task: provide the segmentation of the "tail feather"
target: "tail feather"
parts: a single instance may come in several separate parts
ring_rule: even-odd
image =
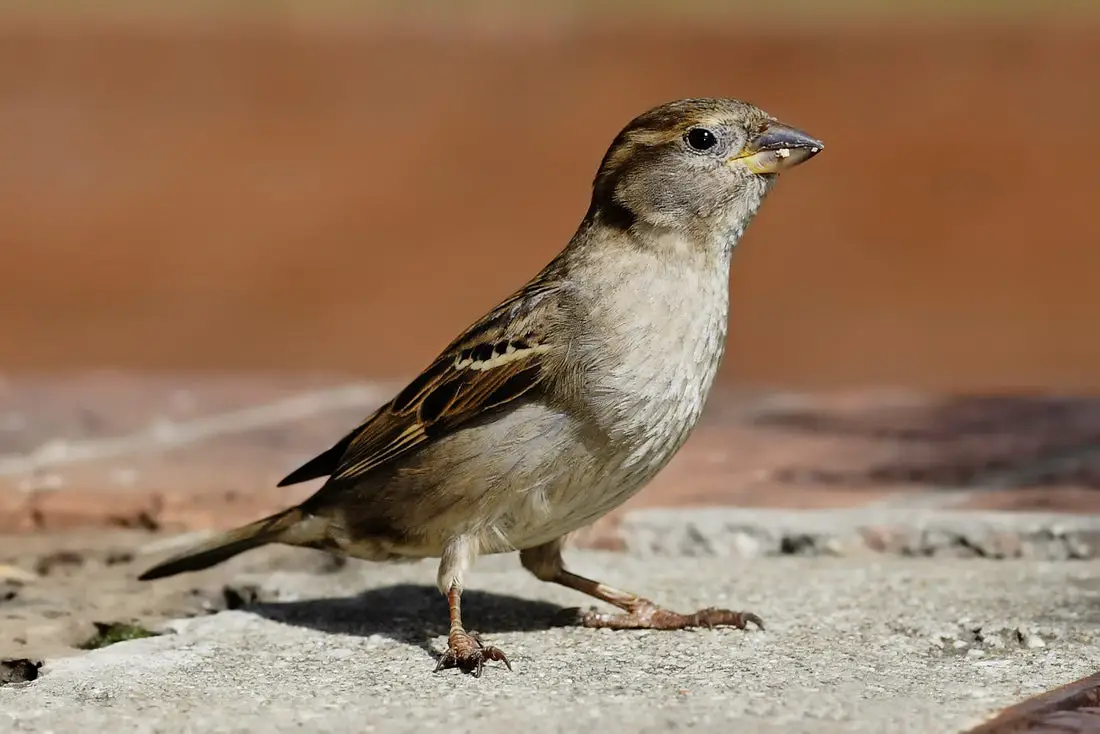
[[[274,542],[302,543],[306,539],[302,537],[300,524],[307,518],[300,509],[295,507],[233,530],[218,535],[203,543],[182,552],[149,569],[139,576],[139,580],[150,580],[208,568],[245,551]]]

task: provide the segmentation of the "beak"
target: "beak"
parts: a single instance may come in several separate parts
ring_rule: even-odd
[[[766,128],[763,133],[752,139],[737,156],[731,158],[730,162],[740,162],[755,174],[772,174],[791,168],[811,158],[823,149],[823,143],[796,129],[774,122]]]

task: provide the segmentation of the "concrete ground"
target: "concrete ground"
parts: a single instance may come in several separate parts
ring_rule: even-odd
[[[723,730],[762,732],[949,732],[974,726],[1008,704],[1100,670],[1100,562],[878,557],[654,557],[575,550],[568,559],[576,570],[684,610],[714,604],[758,611],[768,631],[609,632],[561,626],[561,607],[586,604],[579,594],[539,582],[521,570],[514,557],[482,558],[471,578],[465,606],[468,623],[511,657],[513,672],[491,663],[480,680],[454,671],[432,672],[446,632],[446,605],[432,586],[434,570],[430,563],[386,566],[357,563],[295,571],[255,572],[264,555],[296,552],[263,550],[211,574],[234,572],[231,588],[252,605],[166,624],[172,634],[117,644],[81,655],[48,660],[37,681],[0,688],[0,730],[24,732],[95,730],[160,733],[274,731],[359,732],[465,731],[500,732]]]
[[[391,391],[386,385],[268,379],[146,379],[121,373],[68,380],[9,380],[0,390],[0,731],[71,731],[80,725],[136,732],[492,730],[714,730],[806,732],[960,732],[1019,700],[1100,671],[1096,635],[1100,620],[1100,455],[1096,448],[1100,403],[1094,398],[1035,396],[944,397],[860,392],[834,395],[715,395],[701,429],[651,487],[581,537],[570,555],[578,570],[683,610],[714,603],[756,611],[768,622],[768,632],[721,630],[673,633],[611,633],[558,626],[559,607],[586,603],[581,595],[534,581],[511,559],[483,559],[470,580],[466,620],[512,657],[513,673],[491,666],[480,680],[431,669],[444,641],[447,614],[430,565],[379,567],[336,563],[323,554],[279,548],[250,553],[210,571],[142,585],[135,578],[186,531],[200,532],[248,521],[303,498],[312,487],[271,488],[281,475],[332,441]],[[97,623],[133,624],[176,633],[82,652]],[[19,683],[34,666],[4,664],[11,659],[45,662],[36,681]]]

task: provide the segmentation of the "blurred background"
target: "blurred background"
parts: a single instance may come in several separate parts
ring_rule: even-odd
[[[784,176],[733,258],[730,346],[717,387],[692,438],[645,490],[570,539],[577,545],[619,550],[642,546],[686,553],[1082,559],[1100,556],[1100,0],[0,0],[0,607],[0,686],[7,654],[41,660],[101,642],[103,622],[148,623],[250,603],[259,587],[222,584],[240,569],[335,569],[314,553],[247,554],[217,575],[138,585],[136,575],[195,533],[241,525],[306,499],[322,480],[279,488],[276,482],[339,439],[429,362],[453,336],[528,279],[565,245],[588,207],[592,177],[612,137],[634,116],[662,102],[691,95],[744,98],[826,142],[824,154]],[[698,524],[664,508],[740,508],[737,523]],[[632,527],[625,514],[648,508],[657,511]]]
[[[1100,344],[1096,326],[1100,303],[1100,145],[1100,5],[1069,0],[644,0],[469,1],[465,2],[4,0],[0,10],[0,531],[72,526],[92,522],[162,528],[232,524],[299,499],[312,488],[272,489],[278,478],[337,439],[400,382],[416,373],[460,330],[537,271],[567,242],[587,207],[592,176],[612,136],[636,114],[674,97],[742,97],[825,141],[826,153],[785,177],[734,258],[730,349],[703,428],[638,502],[828,507],[883,502],[903,505],[931,489],[952,506],[1100,511]],[[738,393],[787,397],[765,409],[727,397]],[[365,392],[300,393],[348,384],[374,386]]]
[[[302,372],[400,378],[415,372],[455,333],[542,266],[568,239],[587,206],[591,176],[612,136],[636,113],[670,98],[711,94],[746,98],[826,141],[827,153],[787,178],[755,223],[735,262],[730,356],[722,374],[725,383],[808,389],[890,384],[953,391],[1040,389],[1086,392],[1100,387],[1100,339],[1096,338],[1100,263],[1100,148],[1091,140],[1100,128],[1100,31],[1086,2],[941,0],[545,2],[163,2],[6,0],[0,16],[0,366],[9,376],[90,370]]]

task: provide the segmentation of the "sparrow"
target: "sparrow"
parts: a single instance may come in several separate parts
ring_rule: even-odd
[[[732,99],[696,98],[667,102],[636,117],[613,139],[594,177],[590,206],[569,243],[541,272],[455,338],[417,378],[331,447],[289,474],[278,487],[325,477],[323,485],[301,504],[221,535],[160,563],[139,576],[143,581],[206,568],[269,542],[312,548],[373,562],[439,558],[437,585],[448,601],[450,623],[447,648],[435,669],[456,668],[479,677],[486,661],[500,661],[511,670],[507,655],[465,628],[460,603],[467,573],[479,555],[518,552],[523,567],[540,579],[574,589],[618,608],[617,613],[578,612],[578,624],[594,628],[671,630],[710,626],[764,627],[755,613],[709,608],[685,615],[661,607],[650,600],[570,572],[561,557],[565,537],[616,508],[646,485],[674,456],[697,424],[726,348],[731,254],[780,174],[822,151],[822,142],[778,120],[752,104]]]

